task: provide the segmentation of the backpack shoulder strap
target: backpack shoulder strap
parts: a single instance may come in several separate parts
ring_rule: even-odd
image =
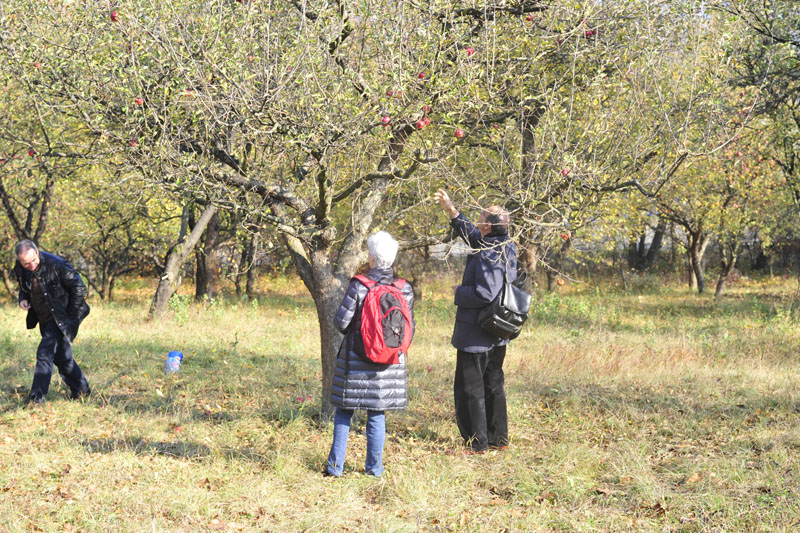
[[[406,283],[407,283],[405,279],[401,278],[396,278],[392,283],[392,285],[396,287],[397,289],[401,290],[405,287]]]
[[[352,279],[356,280],[363,284],[364,285],[369,289],[376,285],[376,282],[366,276],[362,275],[357,275],[352,277]]]

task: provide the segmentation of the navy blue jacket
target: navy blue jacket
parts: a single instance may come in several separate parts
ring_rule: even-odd
[[[72,342],[77,334],[80,323],[89,313],[90,309],[85,300],[87,289],[80,276],[66,259],[56,255],[39,251],[40,264],[35,272],[24,269],[17,260],[14,269],[19,285],[19,301],[24,300],[31,302],[32,277],[36,276],[39,285],[50,308],[54,320],[68,341]],[[26,324],[28,329],[32,329],[38,324],[38,317],[31,306],[26,317]]]
[[[450,223],[457,235],[464,239],[470,249],[467,258],[461,284],[456,290],[454,303],[457,307],[456,320],[451,342],[456,349],[471,353],[483,353],[495,347],[507,344],[509,340],[495,338],[485,333],[478,324],[478,316],[482,308],[487,306],[499,295],[507,273],[509,283],[517,278],[517,253],[516,246],[507,235],[493,232],[481,237],[480,231],[460,213]]]
[[[358,353],[363,353],[363,343],[361,339],[361,310],[368,291],[367,286],[356,280],[352,280],[334,319],[334,325],[345,337],[335,364],[331,393],[331,405],[348,409],[362,409],[378,411],[404,409],[407,404],[406,356],[402,354],[397,365],[375,364]],[[380,284],[388,284],[394,280],[393,269],[370,269],[366,276]],[[412,286],[407,282],[402,290],[411,313],[412,323],[412,337],[414,325],[414,299]]]

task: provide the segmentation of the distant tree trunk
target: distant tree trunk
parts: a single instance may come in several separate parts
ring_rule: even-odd
[[[196,249],[196,274],[195,297],[195,301],[202,301],[204,298],[211,299],[215,298],[219,293],[219,271],[217,257],[217,250],[221,241],[220,234],[219,213],[215,212],[210,219],[206,228],[203,248]]]
[[[520,265],[523,270],[527,273],[527,278],[525,283],[527,291],[532,292],[534,288],[535,284],[534,278],[536,273],[539,260],[539,247],[533,243],[525,244],[523,239],[520,239],[519,255]]]
[[[665,221],[659,221],[659,223],[654,231],[653,239],[645,257],[644,256],[643,270],[648,270],[653,267],[660,255],[663,245],[664,237],[667,229]]]
[[[113,301],[113,292],[115,287],[116,277],[117,276],[113,276],[109,282],[108,287],[108,299],[109,301]]]
[[[234,281],[237,295],[241,295],[243,291],[242,288],[242,278],[244,277],[246,281],[244,292],[248,297],[253,297],[255,279],[253,274],[254,266],[255,252],[258,240],[259,233],[251,233],[243,236],[241,240],[241,251],[236,272]]]
[[[689,234],[689,257],[692,271],[696,284],[698,294],[702,294],[705,290],[705,282],[704,273],[702,265],[702,260],[706,250],[708,240],[702,230]]]
[[[628,268],[631,270],[641,270],[644,261],[646,246],[646,233],[642,233],[638,238],[632,238],[629,243],[627,256]]]
[[[648,270],[654,265],[660,254],[666,229],[666,223],[660,220],[659,223],[653,232],[653,236],[649,248],[646,243],[646,233],[642,233],[638,239],[632,239],[629,244],[628,259],[628,265],[630,269],[643,272]]]
[[[547,291],[549,292],[553,292],[557,286],[555,282],[556,277],[553,271],[550,268],[546,269]]]
[[[7,268],[2,268],[2,275],[4,284],[7,291],[11,300],[14,301],[17,297],[17,292],[14,287],[10,274],[10,270]]]
[[[192,252],[203,234],[210,220],[217,211],[217,207],[209,204],[205,209],[187,237],[179,242],[170,252],[150,309],[150,317],[155,317],[163,315],[167,308],[169,300],[177,290],[181,282],[180,270],[183,264]]]
[[[623,290],[628,291],[628,285],[624,267],[623,264],[623,259],[619,257],[616,248],[613,255],[613,261],[616,266],[623,286]]]
[[[254,232],[250,238],[247,249],[247,261],[246,266],[247,270],[246,277],[246,286],[245,291],[247,296],[251,298],[255,297],[256,291],[257,271],[255,263],[258,248],[260,240],[260,234]]]
[[[676,272],[680,271],[680,267],[678,257],[678,248],[677,243],[679,242],[675,231],[675,225],[672,221],[669,226],[670,238],[670,265],[672,272]]]
[[[111,300],[111,288],[113,284],[113,275],[108,272],[104,272],[102,283],[102,292],[101,299],[109,301]]]
[[[739,255],[740,245],[738,241],[730,242],[721,243],[721,271],[716,285],[715,298],[719,299],[722,295],[725,282],[735,266]]]

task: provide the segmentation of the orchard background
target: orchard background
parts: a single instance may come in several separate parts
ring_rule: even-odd
[[[800,517],[782,503],[797,495],[795,327],[800,253],[800,9],[790,0],[445,1],[145,0],[94,2],[14,0],[0,4],[0,242],[5,253],[1,270],[9,302],[15,297],[12,246],[24,237],[68,258],[87,280],[93,310],[75,349],[97,392],[85,405],[55,401],[39,412],[21,409],[36,340],[11,302],[2,325],[2,496],[13,503],[0,516],[7,529],[199,529],[206,528],[327,529],[792,529]],[[355,476],[331,486],[317,476],[330,437],[328,393],[339,336],[330,322],[350,276],[366,259],[365,238],[382,228],[402,242],[398,271],[416,285],[420,320],[410,410],[389,421],[388,478],[376,484]],[[454,311],[447,288],[456,282],[463,257],[431,195],[441,186],[471,218],[489,203],[507,207],[535,303],[531,323],[512,349],[508,370],[514,446],[511,453],[478,460],[445,456],[454,443],[449,336]],[[172,348],[188,354],[181,376],[165,379],[158,369]]]

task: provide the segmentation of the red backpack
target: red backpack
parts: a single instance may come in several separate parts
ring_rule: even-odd
[[[400,353],[406,354],[411,342],[412,332],[411,314],[405,297],[401,292],[407,281],[400,278],[387,285],[380,285],[362,274],[353,277],[369,289],[362,306],[361,323],[361,332],[366,358],[376,363],[387,364],[398,364]]]

